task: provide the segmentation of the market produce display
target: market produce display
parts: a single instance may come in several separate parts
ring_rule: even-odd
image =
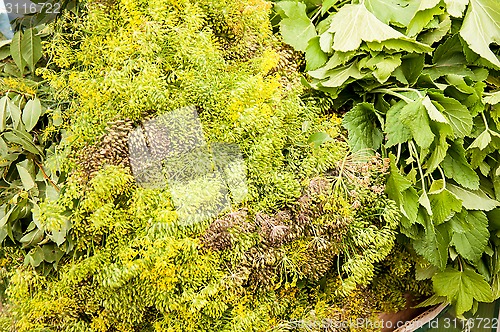
[[[56,16],[41,12],[16,21],[13,39],[0,41],[0,170],[1,331],[375,331],[380,313],[404,310],[408,296],[424,305],[450,303],[459,317],[500,296],[500,265],[498,258],[500,219],[500,80],[500,3],[494,0],[247,1],[183,0],[65,0]]]

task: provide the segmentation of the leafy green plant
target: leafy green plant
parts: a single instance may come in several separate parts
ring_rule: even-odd
[[[365,0],[361,1],[278,1],[275,9],[281,17],[280,30],[285,41],[305,54],[308,79],[304,84],[334,97],[336,106],[351,105],[351,110],[344,116],[343,125],[348,131],[349,144],[353,151],[379,151],[392,160],[386,191],[398,204],[403,215],[400,230],[408,239],[416,253],[427,262],[428,270],[421,278],[432,277],[436,295],[429,302],[451,302],[460,314],[477,307],[477,301],[492,301],[500,296],[497,256],[499,240],[497,234],[500,211],[500,125],[499,121],[500,83],[498,79],[500,31],[500,3],[494,0],[440,1]],[[473,283],[479,285],[474,290],[469,286]]]
[[[38,64],[42,59],[42,40],[38,28],[30,28],[23,31],[16,32],[11,42],[6,42],[0,49],[4,58],[0,66],[2,70],[1,88],[4,95],[0,100],[0,169],[2,176],[0,183],[2,189],[0,193],[0,241],[4,246],[9,245],[21,246],[26,252],[25,263],[43,269],[52,265],[56,266],[63,253],[70,248],[66,242],[64,246],[59,247],[64,241],[70,226],[66,223],[51,231],[37,218],[40,201],[56,200],[60,190],[60,183],[64,178],[57,163],[57,127],[62,124],[60,113],[53,111],[51,107],[57,108],[59,103],[50,98],[47,87],[40,84],[40,79],[35,73]]]

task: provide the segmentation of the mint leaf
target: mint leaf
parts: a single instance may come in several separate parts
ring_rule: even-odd
[[[456,214],[451,218],[449,224],[452,234],[451,244],[454,245],[458,253],[463,257],[474,263],[480,259],[486,248],[490,235],[488,228],[488,219],[485,213],[481,211],[468,211],[464,210],[462,213]]]
[[[447,188],[460,199],[462,200],[463,207],[469,210],[479,210],[488,211],[492,210],[497,207],[500,206],[500,202],[489,197],[488,197],[486,193],[480,189],[476,190],[466,190],[460,187],[456,186],[452,184],[448,184]]]
[[[305,52],[308,46],[309,40],[317,35],[316,30],[306,13],[306,6],[304,3],[292,1],[284,1],[276,4],[277,10],[282,16],[287,16],[280,23],[280,31],[285,42],[295,48],[296,50]]]
[[[475,190],[479,189],[479,177],[466,160],[465,155],[465,151],[463,147],[463,141],[461,140],[452,143],[450,148],[448,149],[448,153],[442,162],[442,166],[445,174],[447,178],[454,179],[457,183],[466,188],[470,189]]]
[[[415,141],[421,148],[425,149],[429,148],[434,140],[434,135],[430,127],[428,114],[425,108],[422,103],[423,97],[417,100],[408,104],[401,109],[400,116],[401,120],[405,126],[409,128]]]
[[[383,135],[377,124],[378,122],[374,107],[372,104],[366,102],[358,104],[345,115],[342,124],[348,131],[348,138],[350,147],[354,152],[365,149],[377,149],[381,146]]]
[[[490,50],[490,44],[493,43],[500,45],[500,7],[497,0],[470,0],[470,4],[463,22],[460,32],[461,37],[465,40],[471,50],[490,62],[498,68],[500,68],[500,59]]]
[[[483,277],[471,269],[466,267],[464,271],[459,271],[449,267],[444,271],[436,273],[432,278],[434,291],[440,296],[446,296],[449,302],[455,305],[456,311],[459,316],[471,309],[473,304],[473,300],[484,302],[489,302],[493,301],[492,292],[490,287]]]
[[[392,40],[396,42],[391,47],[397,47],[403,50],[414,50],[415,46],[420,47],[424,53],[433,50],[425,44],[419,43],[412,39],[407,37],[401,33],[380,21],[362,4],[347,4],[342,7],[333,17],[328,31],[334,34],[334,38],[332,46],[333,50],[346,52],[355,50],[359,48],[362,42],[379,42]]]

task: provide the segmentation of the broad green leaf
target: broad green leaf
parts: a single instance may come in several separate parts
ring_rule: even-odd
[[[362,42],[379,42],[395,40],[397,46],[404,50],[416,45],[428,51],[432,50],[427,45],[419,43],[412,39],[407,37],[401,33],[380,21],[362,4],[346,4],[332,18],[330,29],[328,31],[334,34],[333,46],[333,50],[346,52],[355,50],[359,48]]]
[[[488,211],[492,210],[497,207],[500,206],[500,202],[496,200],[490,198],[485,192],[480,189],[476,190],[467,190],[449,183],[446,187],[461,200],[464,207],[469,210],[479,210]]]
[[[461,315],[471,309],[473,304],[473,299],[482,302],[490,302],[493,300],[491,288],[485,280],[484,277],[467,267],[462,272],[450,267],[444,271],[436,273],[432,278],[434,290],[438,296],[445,296],[450,303],[454,304],[457,314]]]
[[[25,264],[30,264],[34,267],[38,266],[42,263],[44,259],[44,255],[41,247],[37,246],[29,252],[25,259]]]
[[[38,121],[41,115],[42,111],[42,109],[41,104],[39,99],[35,97],[34,99],[30,99],[26,104],[23,110],[22,117],[23,122],[27,131],[29,132],[30,131],[34,128]]]
[[[434,16],[443,14],[444,11],[438,5],[441,0],[425,0],[421,2],[419,9],[415,14],[411,21],[408,25],[406,34],[411,37],[418,35],[429,23],[434,17]]]
[[[449,225],[452,232],[451,240],[451,244],[454,245],[458,253],[463,257],[471,262],[475,262],[480,259],[486,248],[490,235],[488,228],[488,219],[483,211],[468,211],[464,210],[462,213],[456,214],[450,219]]]
[[[41,38],[36,35],[34,28],[26,29],[22,36],[21,41],[22,56],[24,60],[25,60],[32,73],[34,71],[36,63],[39,61],[42,56],[42,49]]]
[[[473,190],[479,189],[479,177],[466,160],[465,155],[465,151],[463,147],[463,142],[462,140],[455,142],[454,141],[448,151],[448,153],[444,159],[442,165],[446,177],[454,180],[463,187]]]
[[[471,50],[490,62],[498,68],[500,68],[500,61],[497,55],[492,52],[489,45],[493,43],[500,45],[500,3],[496,0],[470,0],[470,3],[460,31],[461,36],[469,46]]]
[[[496,105],[496,104],[500,103],[500,90],[489,95],[483,97],[483,99],[484,103],[492,105]]]
[[[22,55],[22,45],[21,47],[22,32],[19,31],[14,34],[10,47],[11,55],[15,63],[19,69],[21,73],[21,75],[23,75],[25,64],[25,62]]]
[[[400,114],[402,109],[408,104],[404,101],[400,101],[394,105],[387,111],[385,130],[387,134],[387,141],[385,145],[386,147],[390,147],[398,144],[407,142],[412,138],[412,134],[409,128],[405,126],[401,120]]]
[[[43,230],[37,228],[22,237],[22,238],[18,241],[22,243],[24,248],[36,245],[37,244],[41,241],[42,241],[44,234]]]
[[[381,21],[386,24],[392,23],[401,27],[407,27],[418,9],[420,0],[365,0],[366,8],[371,12]]]
[[[419,215],[423,218],[425,230],[417,239],[413,241],[413,246],[416,252],[423,257],[430,263],[442,270],[445,269],[448,258],[448,249],[450,241],[448,231],[445,224],[436,226],[434,226],[424,210],[420,208]]]
[[[378,55],[374,57],[367,61],[365,65],[369,68],[373,70],[373,74],[377,80],[381,83],[385,83],[389,78],[395,69],[401,65],[401,54],[395,54],[393,55]]]
[[[5,130],[6,128],[6,122],[9,114],[8,110],[8,106],[9,98],[6,96],[5,96],[0,99],[0,132]]]
[[[413,85],[421,74],[424,67],[424,55],[419,55],[413,54],[403,58],[401,67],[401,71],[405,78],[406,82],[411,85]]]
[[[357,69],[356,63],[352,63],[352,64],[334,69],[327,72],[329,78],[325,81],[321,81],[321,85],[325,87],[339,87],[351,80],[364,78],[365,74],[362,74],[358,68]]]
[[[450,30],[451,28],[452,23],[450,18],[446,15],[445,17],[439,24],[436,28],[428,31],[419,35],[419,39],[424,43],[430,45],[442,40],[442,38],[446,36]]]
[[[64,254],[64,252],[55,245],[53,244],[47,244],[43,245],[42,249],[44,256],[44,260],[50,263],[57,262],[61,259]]]
[[[448,119],[453,131],[456,138],[462,138],[470,134],[473,125],[472,116],[467,108],[455,99],[453,98],[446,97],[440,93],[433,93],[429,92],[429,95],[433,101],[437,102],[443,108],[442,111]]]
[[[485,130],[474,140],[468,148],[469,149],[478,148],[479,150],[483,150],[488,146],[491,141],[491,137],[490,132],[489,130]]]
[[[27,169],[19,164],[16,165],[17,170],[22,182],[23,186],[26,191],[28,191],[34,187],[35,185],[34,179]]]
[[[377,124],[377,118],[373,104],[367,103],[360,103],[350,110],[344,117],[342,122],[344,127],[348,130],[348,137],[350,148],[354,152],[366,149],[372,149],[376,150],[381,146],[383,135]]]
[[[433,218],[432,218],[436,225],[442,224],[444,222],[454,214],[454,212],[460,212],[462,209],[462,204],[461,200],[448,190],[444,189],[436,192],[430,192],[428,196],[433,214]],[[443,184],[443,180],[438,180],[436,185],[441,188]]]
[[[316,30],[306,13],[306,6],[304,3],[292,1],[284,1],[276,3],[277,10],[282,12],[286,17],[280,23],[280,31],[285,42],[295,48],[296,50],[305,52],[308,46],[309,40],[317,35]]]
[[[452,16],[457,18],[461,18],[462,17],[467,5],[469,4],[469,0],[444,0],[444,1],[446,5],[447,12]]]
[[[433,103],[428,96],[425,96],[422,102],[422,103],[426,109],[430,118],[431,119],[437,122],[445,123],[449,123],[447,119],[445,117]]]
[[[314,70],[324,65],[328,61],[328,57],[321,49],[319,42],[319,36],[309,39],[309,42],[305,52],[306,52],[306,71]]]
[[[388,178],[387,178],[385,191],[390,198],[396,202],[404,216],[410,221],[410,224],[414,224],[417,219],[418,209],[419,205],[418,201],[419,197],[411,182],[398,172],[395,162],[395,157],[391,153],[390,158],[390,169]]]
[[[439,135],[439,139],[434,141],[434,145],[431,148],[431,153],[428,159],[424,165],[424,168],[426,168],[426,174],[430,174],[441,164],[445,157],[446,157],[449,145],[447,142],[447,136],[446,132],[440,131]]]
[[[400,118],[404,125],[409,128],[415,141],[421,148],[425,149],[429,148],[434,140],[435,136],[430,127],[429,118],[426,110],[422,103],[423,97],[417,100],[408,104],[401,109],[400,114]]]

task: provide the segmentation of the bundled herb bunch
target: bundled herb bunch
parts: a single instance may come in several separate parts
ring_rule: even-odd
[[[387,178],[386,192],[398,205],[403,216],[400,228],[412,250],[418,254],[422,262],[417,279],[432,278],[435,295],[426,304],[451,302],[459,315],[477,307],[478,302],[488,302],[500,297],[498,253],[499,249],[500,191],[500,82],[498,78],[500,67],[500,2],[492,0],[443,0],[421,1],[385,0],[363,0],[355,1],[276,1],[276,11],[281,19],[279,26],[283,39],[297,50],[305,53],[307,78],[306,85],[333,98],[335,107],[350,107],[343,120],[343,126],[347,129],[350,148],[354,151],[378,151],[390,160],[390,172]]]

